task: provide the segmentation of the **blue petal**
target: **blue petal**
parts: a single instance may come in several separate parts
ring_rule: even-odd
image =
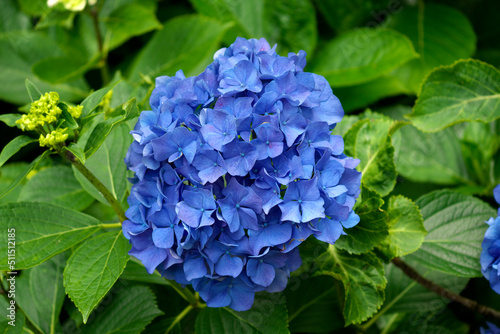
[[[232,256],[229,254],[224,254],[217,262],[215,265],[215,270],[219,275],[224,276],[228,276],[237,277],[241,272],[243,268],[243,262],[240,258],[236,256]]]

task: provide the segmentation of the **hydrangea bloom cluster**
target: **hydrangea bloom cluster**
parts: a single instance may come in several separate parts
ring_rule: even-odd
[[[498,210],[498,216],[495,218],[492,217],[487,223],[489,227],[486,232],[482,245],[482,252],[480,258],[481,267],[484,277],[490,281],[491,288],[496,292],[500,294],[500,269],[499,265],[500,263],[500,207]],[[500,204],[500,184],[494,190],[494,197],[496,202]]]
[[[283,58],[264,40],[238,38],[234,44],[215,53],[213,62],[199,76],[186,78],[180,70],[174,77],[159,77],[150,99],[151,110],[142,112],[132,134],[134,138],[124,161],[135,174],[123,231],[132,244],[130,254],[141,260],[150,274],[156,269],[164,276],[185,285],[191,284],[210,307],[229,306],[238,311],[250,309],[257,291],[278,292],[285,288],[289,275],[302,264],[297,246],[312,234],[320,240],[333,244],[347,228],[355,226],[360,219],[352,210],[359,192],[361,174],[354,169],[360,161],[343,155],[343,138],[330,134],[345,113],[324,77],[302,71],[306,63],[304,50]]]

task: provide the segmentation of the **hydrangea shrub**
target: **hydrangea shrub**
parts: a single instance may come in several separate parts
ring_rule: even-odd
[[[132,134],[134,139],[125,159],[128,168],[135,173],[122,233],[132,244],[131,254],[142,261],[149,273],[157,270],[164,276],[184,285],[191,284],[210,307],[228,306],[239,311],[252,307],[255,291],[275,292],[284,290],[291,272],[300,267],[301,260],[297,246],[311,235],[322,241],[332,244],[360,221],[353,208],[360,191],[361,173],[355,170],[359,160],[345,156],[343,138],[330,132],[345,115],[341,105],[324,77],[303,70],[306,64],[305,51],[280,57],[266,40],[238,38],[233,44],[216,52],[212,63],[197,77],[185,77],[181,70],[174,76],[158,77],[150,99],[151,110],[143,111]]]
[[[500,270],[499,266],[500,262],[500,207],[498,210],[498,216],[495,218],[490,218],[487,223],[489,227],[486,232],[482,244],[482,250],[480,259],[481,265],[481,271],[485,278],[489,280],[491,287],[495,292],[500,294]],[[497,203],[500,204],[500,184],[494,190],[494,197]]]

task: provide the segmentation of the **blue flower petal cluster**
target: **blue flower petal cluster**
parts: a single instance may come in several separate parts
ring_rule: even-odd
[[[482,245],[482,250],[480,258],[481,268],[484,277],[490,281],[491,288],[496,292],[500,294],[500,220],[500,207],[498,210],[498,216],[495,218],[492,217],[487,223],[489,227],[486,232]],[[494,190],[494,197],[496,202],[500,204],[500,185],[498,185]]]
[[[488,328],[480,328],[480,334],[500,334],[500,328],[498,328],[495,324],[488,322],[485,323],[488,325]]]
[[[142,112],[132,134],[134,138],[125,160],[129,169],[135,172],[123,232],[133,245],[130,254],[141,260],[150,274],[156,269],[164,276],[185,285],[190,283],[211,308],[227,306],[239,311],[250,309],[257,291],[277,292],[284,290],[291,272],[300,267],[301,261],[297,246],[311,235],[332,245],[345,231],[359,223],[359,218],[352,210],[359,193],[361,174],[354,169],[360,161],[343,155],[343,140],[341,136],[331,135],[331,131],[344,115],[343,109],[324,77],[302,71],[306,63],[304,51],[283,58],[264,40],[238,38],[232,45],[215,53],[213,62],[199,76],[186,78],[181,70],[173,77],[158,77],[150,99],[151,110]]]

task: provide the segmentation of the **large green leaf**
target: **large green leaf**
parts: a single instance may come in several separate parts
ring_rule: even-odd
[[[110,190],[114,197],[120,201],[124,198],[127,188],[127,171],[126,166],[123,161],[129,146],[133,139],[129,133],[131,129],[127,123],[123,123],[113,130],[95,153],[85,161],[85,165],[92,173],[96,177]],[[77,179],[86,191],[95,198],[104,204],[108,204],[107,200],[101,194],[82,174],[73,167],[74,172]]]
[[[344,87],[335,87],[332,92],[338,97],[342,104],[344,111],[349,112],[369,105],[381,99],[402,94],[408,94],[410,93],[397,78],[391,75],[386,74],[365,83]]]
[[[132,81],[136,81],[140,80],[142,75],[153,78],[163,75],[172,75],[180,69],[182,69],[186,75],[198,75],[212,61],[213,55],[218,47],[222,37],[229,25],[221,23],[213,19],[197,15],[184,16],[177,17],[165,23],[162,29],[157,32],[136,58],[131,67],[129,76]]]
[[[290,1],[274,0],[235,1],[227,0],[190,0],[199,13],[216,18],[222,22],[232,22],[236,24],[226,33],[224,41],[227,45],[233,43],[238,36],[249,38],[266,38],[271,45],[278,43],[278,53],[285,55],[289,52],[297,53],[300,49],[305,50],[308,54],[312,54],[315,48],[317,39],[317,32],[315,12],[310,0],[296,0]]]
[[[144,5],[139,2],[132,2],[119,7],[109,14],[109,16],[100,18],[101,21],[105,23],[107,30],[111,37],[109,42],[111,50],[112,49],[121,44],[133,36],[140,35],[152,30],[161,28],[161,25],[158,21],[155,14],[155,8],[147,5]]]
[[[47,202],[66,207],[79,211],[83,210],[91,204],[94,199],[84,190],[76,179],[71,168],[66,166],[55,166],[40,171],[30,178],[22,190],[19,196],[19,201]]]
[[[409,125],[401,129],[397,135],[401,137],[394,136],[395,145],[395,160],[398,173],[410,180],[417,182],[427,182],[446,185],[463,184],[471,184],[462,155],[460,143],[455,131],[452,129],[447,129],[434,133],[426,133],[419,130],[413,126]]]
[[[105,233],[91,239],[82,244],[70,257],[64,271],[64,285],[68,295],[78,308],[82,314],[84,323],[86,323],[91,312],[111,288],[123,271],[129,258],[128,251],[131,247],[120,230]]]
[[[28,163],[22,162],[17,162],[11,163],[5,165],[0,168],[0,192],[7,188],[11,186],[12,182],[18,177],[20,171],[24,170],[28,167]],[[22,189],[22,186],[26,183],[23,180],[18,186],[13,189],[10,193],[0,199],[0,204],[5,204],[11,202],[16,202]]]
[[[328,245],[325,252],[317,258],[318,268],[316,274],[329,275],[343,282],[345,292],[344,317],[346,326],[352,324],[361,323],[370,317],[377,311],[384,301],[384,291],[386,283],[386,279],[384,275],[384,267],[381,261],[372,253],[367,253],[359,255],[351,255],[344,251],[339,250],[333,245]]]
[[[418,56],[410,40],[402,34],[392,30],[379,28],[375,29],[362,28],[344,34],[336,38],[329,42],[313,61],[311,71],[324,76],[329,82],[332,87],[347,86],[365,83],[375,79],[387,73],[410,60]]]
[[[389,131],[392,124],[390,120],[379,119],[375,120],[364,119],[355,124],[351,128],[345,135],[345,151],[347,155],[361,160],[358,170],[362,172],[362,182],[369,188],[378,192],[383,196],[389,194],[395,186],[397,174],[394,162],[394,149],[392,145],[392,140]]]
[[[470,277],[481,276],[479,258],[481,251],[481,243],[484,238],[484,234],[488,226],[485,221],[497,213],[489,205],[476,198],[446,190],[432,192],[418,199],[416,203],[420,208],[424,221],[424,225],[428,233],[421,248],[407,257],[432,269],[459,276]]]
[[[29,173],[36,168],[41,161],[46,157],[52,153],[50,150],[46,150],[46,151],[32,161],[25,169],[20,172],[17,176],[10,184],[10,185],[4,188],[0,191],[0,199],[6,196],[7,195],[12,191],[21,183],[22,183]]]
[[[263,25],[264,35],[272,45],[278,43],[278,53],[282,55],[286,55],[290,52],[297,53],[301,50],[305,50],[308,55],[312,55],[316,46],[318,33],[315,12],[314,8],[310,0],[266,0],[264,3],[264,15],[262,21]],[[254,34],[249,37],[262,37]]]
[[[16,238],[16,260],[15,269],[26,269],[39,264],[69,248],[77,244],[102,228],[99,221],[89,216],[70,209],[46,203],[17,202],[0,206],[0,227],[4,230],[15,228]],[[7,254],[7,233],[0,235],[0,252]],[[0,270],[8,270],[7,257],[0,257]]]
[[[338,32],[341,32],[359,26],[375,26],[385,19],[392,19],[392,14],[399,14],[403,7],[399,1],[371,0],[316,0],[314,1],[323,17],[331,28]]]
[[[103,334],[137,334],[142,332],[146,326],[155,318],[163,313],[158,307],[156,303],[156,298],[152,291],[148,288],[143,286],[131,286],[112,295],[111,302],[105,306],[103,310],[97,313],[95,317],[90,320],[87,325],[83,326],[82,334],[92,334],[96,333]]]
[[[66,258],[64,253],[54,257],[38,266],[34,267],[22,272],[20,276],[16,281],[16,292],[17,302],[32,324],[36,326],[42,333],[58,333],[62,331],[59,321],[59,317],[65,297],[63,282],[63,270]]]
[[[256,295],[253,307],[249,311],[239,312],[235,311],[227,307],[221,308],[204,308],[196,318],[195,328],[196,334],[229,333],[276,334],[289,333],[287,326],[287,312],[285,302],[285,298],[280,294],[270,294],[266,292],[261,292]]]
[[[343,235],[337,240],[336,245],[338,248],[346,250],[350,253],[358,254],[367,252],[371,250],[381,242],[388,237],[388,213],[380,209],[384,202],[381,196],[376,192],[369,189],[364,185],[362,188],[361,200],[355,210],[360,218],[360,222],[352,228],[346,230],[347,235]]]
[[[25,314],[18,309],[15,312],[15,323],[10,317],[10,309],[8,312],[7,310],[11,305],[6,298],[0,298],[0,307],[2,310],[6,310],[0,317],[0,333],[5,334],[20,334],[27,333],[23,329],[25,325]]]
[[[395,71],[394,75],[403,81],[412,92],[417,93],[422,79],[434,68],[443,65],[448,65],[459,59],[470,57],[475,51],[476,37],[472,26],[464,14],[453,8],[439,4],[419,2],[418,6],[406,8],[397,15],[392,16],[388,22],[387,27],[394,29],[408,36],[421,57],[411,61]]]
[[[467,121],[476,121],[491,122],[500,117],[500,72],[492,66],[476,60],[461,60],[452,65],[439,68],[430,73],[423,83],[416,103],[412,113],[406,116],[422,131],[438,131],[456,123]]]
[[[62,56],[63,54],[56,42],[41,32],[13,32],[0,35],[0,98],[9,102],[17,104],[23,104],[31,102],[29,96],[26,92],[24,83],[27,77],[42,91],[57,91],[62,100],[78,100],[86,96],[88,88],[83,79],[78,80],[62,84],[52,85],[42,81],[32,73],[32,66],[45,57],[58,56]]]
[[[26,30],[30,28],[30,18],[19,10],[19,4],[14,0],[4,0],[0,2],[0,34],[6,32],[11,31],[15,31]]]
[[[389,199],[387,212],[389,216],[389,234],[382,244],[377,248],[388,258],[400,257],[416,251],[421,245],[427,232],[426,231],[423,224],[423,219],[418,207],[410,200],[402,196],[394,196]]]
[[[344,321],[340,304],[343,303],[341,283],[329,276],[322,276],[324,275],[301,280],[297,277],[291,278],[285,293],[288,312],[289,316],[288,320],[291,332],[308,333],[324,333],[342,329],[344,326]]]
[[[27,145],[31,143],[35,142],[38,140],[27,136],[23,135],[16,137],[7,144],[2,150],[0,154],[0,168],[9,159],[22,148]]]
[[[385,271],[388,283],[385,292],[385,301],[381,311],[385,313],[414,312],[422,312],[433,311],[440,305],[444,306],[451,301],[425,288],[407,276],[398,268],[392,264],[388,264]],[[405,259],[403,260],[413,267],[422,276],[447,289],[456,293],[460,293],[465,287],[470,278],[460,277],[449,275],[439,271],[432,270],[413,261]]]

